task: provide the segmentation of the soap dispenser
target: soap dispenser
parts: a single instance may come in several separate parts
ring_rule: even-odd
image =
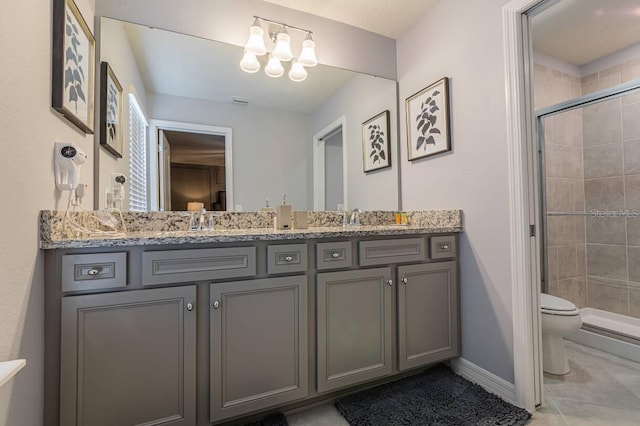
[[[276,206],[276,213],[277,221],[276,228],[279,230],[290,230],[292,227],[292,208],[290,204],[286,204],[286,193],[283,196],[282,204]]]

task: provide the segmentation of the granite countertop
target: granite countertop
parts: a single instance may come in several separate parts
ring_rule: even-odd
[[[77,212],[75,217],[69,216],[67,212],[55,211],[41,211],[40,230],[40,249],[53,249],[115,247],[184,244],[226,243],[252,241],[269,241],[377,236],[425,235],[458,232],[463,232],[462,210],[438,210],[407,212],[409,225],[390,225],[393,221],[393,212],[381,211],[363,212],[364,225],[342,227],[342,214],[338,212],[309,212],[309,229],[273,230],[273,215],[259,212],[231,213],[215,216],[216,224],[215,230],[187,231],[189,218],[188,214],[174,212],[152,213],[123,213],[122,222],[126,231],[112,234],[88,235],[77,234],[65,225],[65,221],[89,224],[93,212]]]

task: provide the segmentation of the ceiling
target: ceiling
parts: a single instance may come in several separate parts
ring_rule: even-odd
[[[399,38],[408,29],[438,0],[322,0],[263,0],[263,1],[336,21],[395,39]]]
[[[533,45],[535,50],[565,61],[577,66],[581,66],[600,58],[640,42],[640,0],[561,0],[534,16],[532,20]]]

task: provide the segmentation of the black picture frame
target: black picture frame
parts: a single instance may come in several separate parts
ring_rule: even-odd
[[[390,126],[389,111],[386,110],[379,113],[367,120],[362,125],[363,163],[363,169],[365,173],[372,171],[391,167],[390,132]]]
[[[410,161],[439,154],[444,152],[451,151],[451,139],[449,105],[449,77],[444,77],[407,98],[405,104],[406,110],[408,157]]]
[[[106,62],[101,62],[100,97],[101,101],[100,110],[99,130],[100,138],[100,145],[117,158],[122,158],[123,144],[122,128],[123,122],[122,118],[123,102],[123,89],[110,65]]]
[[[83,16],[73,0],[53,0],[52,75],[52,107],[82,131],[86,134],[94,134],[94,110],[95,40]]]

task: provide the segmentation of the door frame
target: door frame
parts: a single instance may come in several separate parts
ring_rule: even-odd
[[[343,181],[343,209],[348,211],[348,189],[347,180],[348,170],[347,141],[346,134],[347,130],[346,121],[346,116],[343,115],[332,122],[317,133],[313,135],[313,210],[317,211],[321,211],[325,210],[325,143],[324,139],[336,131],[341,128],[342,132]]]
[[[512,294],[514,372],[516,404],[532,412],[541,400],[542,383],[540,313],[540,259],[539,240],[536,236],[536,230],[539,226],[539,208],[536,189],[536,152],[534,148],[535,134],[531,88],[531,47],[526,13],[545,0],[512,0],[503,7],[503,47],[505,62],[507,141],[509,184],[509,220],[511,239],[510,253]]]
[[[149,140],[150,145],[149,154],[149,190],[150,210],[158,210],[159,206],[159,172],[158,163],[159,159],[158,130],[166,130],[223,136],[225,140],[225,175],[226,197],[227,211],[233,211],[235,207],[234,200],[233,168],[232,147],[232,130],[231,128],[165,120],[157,120],[153,119],[149,121],[149,131],[150,135]]]

